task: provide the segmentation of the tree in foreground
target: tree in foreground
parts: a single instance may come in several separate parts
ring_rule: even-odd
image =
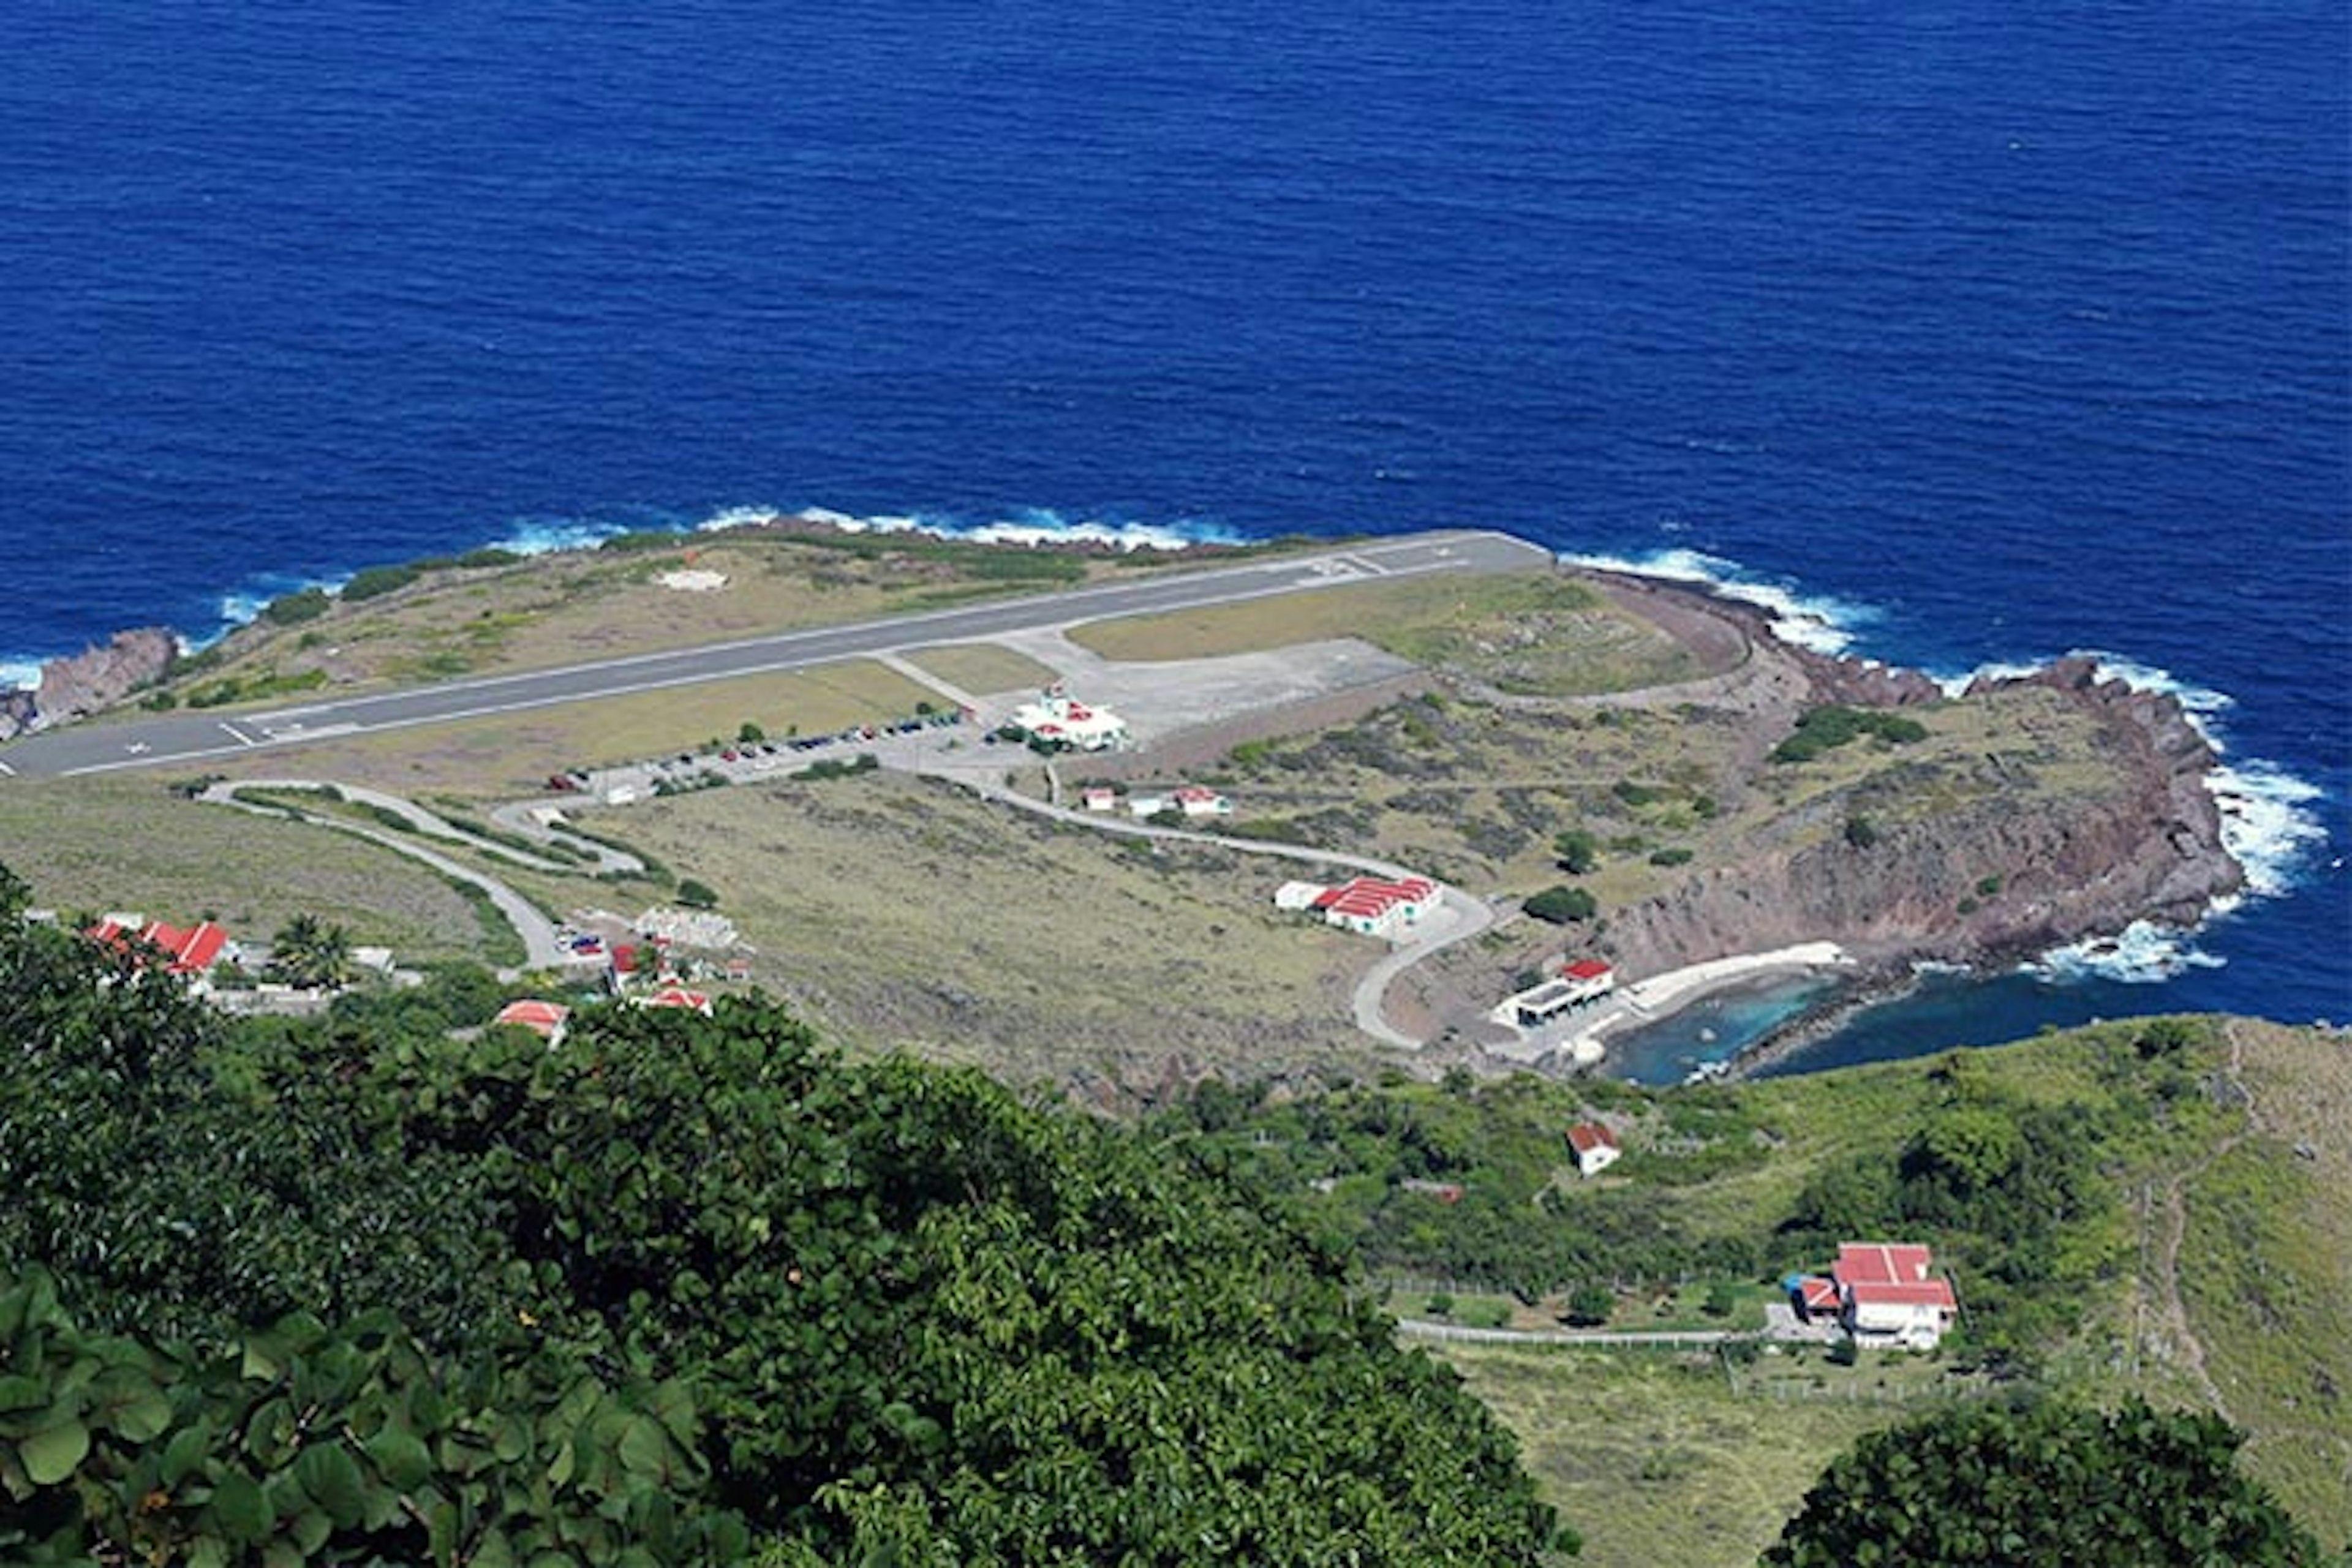
[[[1813,1568],[2064,1563],[2073,1568],[2151,1568],[2159,1564],[2227,1564],[2233,1568],[2299,1568],[2323,1561],[2316,1542],[2233,1463],[2241,1435],[2212,1414],[2158,1411],[2136,1398],[2111,1413],[2054,1402],[1959,1407],[1866,1436],[1832,1465],[1762,1562],[1766,1568]]]
[[[226,1022],[107,947],[16,919],[23,889],[0,869],[0,1562],[704,1565],[1224,1563],[1535,1567],[1556,1537],[1508,1436],[1442,1364],[1403,1348],[1334,1253],[1213,1172],[1127,1130],[1024,1100],[973,1070],[840,1057],[780,1008],[730,999],[716,1014],[583,1009],[560,1051],[510,1030],[454,1038],[496,995],[453,1014],[408,992],[346,997],[324,1019]]]

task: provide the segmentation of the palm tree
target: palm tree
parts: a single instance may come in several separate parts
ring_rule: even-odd
[[[341,925],[322,922],[307,912],[293,916],[274,936],[268,973],[273,980],[305,988],[330,988],[346,985],[352,977],[352,945],[347,930]]]

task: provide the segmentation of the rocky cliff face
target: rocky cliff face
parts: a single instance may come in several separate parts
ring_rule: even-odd
[[[16,690],[0,693],[0,739],[33,728],[68,721],[102,710],[164,675],[178,652],[177,637],[166,628],[148,627],[117,633],[107,645],[89,647],[79,655],[45,663],[38,685],[30,692]]]
[[[1977,681],[1965,700],[2024,708],[2023,693],[2047,689],[2085,727],[2101,765],[2096,785],[2053,788],[2013,760],[1989,752],[1969,763],[1966,778],[1937,777],[1934,809],[1906,810],[1904,793],[1883,783],[1807,805],[1729,862],[1611,916],[1606,946],[1637,972],[1827,937],[1868,959],[1970,962],[2027,954],[2148,919],[2186,923],[2242,883],[2242,871],[2221,847],[2218,805],[2204,784],[2216,758],[2176,700],[2100,679],[2093,661],[2068,658],[2027,677]],[[1853,700],[1854,683],[1837,678],[1815,682],[1815,700]],[[1847,823],[1866,814],[1873,830],[1850,837]]]

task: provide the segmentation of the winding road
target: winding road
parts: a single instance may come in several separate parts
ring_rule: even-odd
[[[1298,844],[1248,838],[1101,816],[1024,795],[981,774],[940,771],[931,774],[961,784],[983,798],[1090,830],[1122,837],[1192,843],[1358,871],[1391,880],[1416,874],[1398,863]],[[1385,1016],[1384,999],[1396,976],[1442,950],[1481,934],[1497,922],[1489,904],[1447,885],[1441,893],[1444,912],[1419,939],[1396,945],[1365,972],[1352,991],[1351,1010],[1357,1028],[1382,1044],[1416,1051],[1427,1044],[1393,1028]]]

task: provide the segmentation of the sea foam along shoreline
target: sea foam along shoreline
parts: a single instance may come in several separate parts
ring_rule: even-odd
[[[519,519],[488,539],[423,551],[428,556],[496,548],[526,557],[595,549],[610,539],[635,532],[675,532],[683,538],[794,519],[824,523],[847,533],[917,532],[939,538],[1005,544],[1087,544],[1101,549],[1179,551],[1257,542],[1257,537],[1214,520],[1184,518],[1150,521],[1111,516],[1072,519],[1047,508],[1015,509],[1007,515],[975,519],[945,512],[859,515],[817,506],[730,505],[700,514],[653,512],[635,517],[551,517]],[[185,652],[198,652],[257,618],[272,600],[312,588],[336,592],[370,562],[351,568],[310,575],[265,570],[215,594],[209,624],[195,632],[174,627]],[[68,647],[45,650],[20,648],[0,651],[0,691],[37,689],[44,665],[85,650]]]
[[[2208,921],[2237,913],[2247,901],[2284,897],[2296,886],[2329,835],[2314,808],[2326,793],[2274,762],[2232,754],[2225,715],[2238,704],[2229,694],[2181,679],[2162,668],[2107,650],[2077,648],[2045,659],[1988,661],[1964,672],[1925,671],[1948,693],[1958,695],[1977,679],[2029,675],[2063,658],[2086,658],[2130,690],[2172,697],[2220,761],[2202,781],[2219,808],[2222,847],[2244,875],[2243,891],[2216,900],[2197,925],[2177,928],[2138,921],[2110,936],[2063,944],[2019,966],[2051,984],[2089,977],[2128,983],[2155,983],[2222,963],[2194,945]],[[1797,647],[1822,654],[1853,654],[1882,615],[1872,605],[1805,590],[1790,580],[1762,577],[1735,561],[1683,547],[1632,555],[1561,553],[1563,563],[1691,585],[1761,609],[1773,636]],[[1811,1028],[1811,1012],[1775,1034]],[[1821,1013],[1850,1012],[1842,1000],[1827,1003]],[[1874,984],[1863,1006],[1888,998]]]

